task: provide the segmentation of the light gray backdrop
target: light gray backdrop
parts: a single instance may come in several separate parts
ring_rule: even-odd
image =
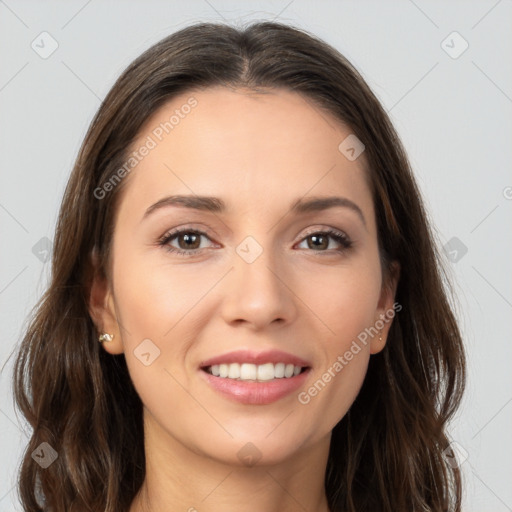
[[[0,511],[21,511],[14,488],[19,457],[27,438],[28,426],[13,411],[10,382],[13,358],[7,359],[18,343],[28,313],[44,289],[49,274],[49,254],[57,212],[66,180],[90,120],[119,73],[147,47],[170,33],[197,21],[216,20],[237,24],[258,19],[277,20],[298,25],[321,37],[345,54],[360,71],[385,106],[404,141],[454,277],[459,303],[459,315],[469,356],[469,383],[463,407],[449,430],[460,457],[466,484],[464,512],[512,512],[512,343],[512,289],[511,282],[512,228],[512,0],[446,2],[421,0],[353,1],[254,1],[196,0],[188,2],[75,0],[65,2],[0,0],[0,245],[0,361],[2,365],[0,409]]]

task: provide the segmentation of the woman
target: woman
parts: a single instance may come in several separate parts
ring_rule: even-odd
[[[106,97],[88,131],[65,192],[55,236],[51,282],[26,333],[15,366],[15,398],[34,430],[20,469],[19,490],[25,510],[131,512],[180,510],[313,511],[461,511],[461,476],[456,464],[447,464],[443,455],[450,445],[445,428],[460,402],[465,380],[465,361],[461,336],[443,284],[443,271],[406,154],[388,117],[362,77],[342,55],[310,34],[285,25],[265,22],[240,30],[221,24],[198,24],[184,29],[155,44],[128,67]]]

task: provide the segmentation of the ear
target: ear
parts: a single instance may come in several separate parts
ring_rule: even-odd
[[[89,312],[99,334],[105,333],[114,334],[113,340],[100,343],[105,350],[111,354],[120,354],[124,352],[115,306],[114,298],[111,284],[103,271],[100,267],[98,255],[95,248],[91,255],[91,259],[93,271],[90,286],[88,306]]]
[[[380,332],[372,338],[370,353],[375,354],[381,351],[385,346],[391,325],[395,314],[401,310],[402,306],[395,302],[395,296],[400,274],[400,266],[397,261],[393,261],[390,266],[389,273],[383,281],[374,324],[375,328]]]

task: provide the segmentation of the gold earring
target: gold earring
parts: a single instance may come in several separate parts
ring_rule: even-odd
[[[112,340],[114,338],[114,334],[104,333],[98,337],[100,343],[104,342],[108,342]]]
[[[382,331],[380,331],[379,334],[379,341],[382,342]]]

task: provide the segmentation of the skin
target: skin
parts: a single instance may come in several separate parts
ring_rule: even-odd
[[[144,405],[145,443],[147,470],[144,484],[129,512],[181,510],[289,512],[299,510],[328,512],[324,482],[331,431],[355,400],[366,374],[369,358],[383,349],[391,322],[386,322],[380,337],[375,335],[307,405],[300,404],[297,391],[269,405],[242,405],[222,396],[199,377],[198,364],[205,359],[237,349],[284,350],[310,361],[311,371],[302,390],[307,390],[351,345],[358,335],[393,307],[396,280],[384,281],[380,265],[374,207],[364,168],[364,155],[350,162],[337,147],[352,131],[296,93],[279,89],[263,94],[218,87],[178,96],[149,118],[133,147],[138,148],[157,125],[165,121],[193,95],[199,103],[138,165],[126,179],[115,221],[110,280],[96,276],[90,294],[90,312],[100,332],[114,333],[114,340],[102,345],[108,353],[125,355],[131,377]],[[161,198],[176,194],[193,194],[220,197],[228,204],[225,213],[214,213],[173,206],[158,209],[143,219],[145,211]],[[293,215],[289,206],[297,198],[334,195],[348,198],[360,207],[366,223],[350,208],[338,207],[319,212]],[[168,245],[183,250],[201,248],[198,254],[188,257],[169,252],[157,241],[175,227],[200,230],[208,233],[194,244],[175,237]],[[247,236],[253,236],[264,252],[250,264],[236,253],[236,248]],[[159,356],[147,367],[133,353],[143,339],[150,339],[161,351]],[[347,249],[330,237],[315,246],[310,235],[331,228],[347,234],[353,245]],[[262,456],[255,466],[246,466],[236,454],[250,441]]]

